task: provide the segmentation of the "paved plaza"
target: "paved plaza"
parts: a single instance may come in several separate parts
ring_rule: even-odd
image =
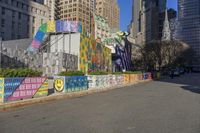
[[[143,83],[131,86],[109,91],[102,93],[98,93],[82,97],[57,101],[15,109],[10,111],[0,112],[0,133],[75,133],[200,133],[200,74],[186,74],[173,78],[175,79],[166,78],[160,81],[155,81]]]

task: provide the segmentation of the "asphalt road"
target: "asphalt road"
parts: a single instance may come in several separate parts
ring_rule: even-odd
[[[83,97],[52,102],[20,108],[13,110],[4,112],[0,112],[0,133],[200,133],[200,74],[186,74],[186,75],[172,79],[168,79],[161,81],[149,82],[101,93],[94,94]]]

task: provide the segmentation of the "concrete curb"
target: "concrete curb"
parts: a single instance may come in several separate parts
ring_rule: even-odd
[[[124,85],[119,85],[105,88],[91,89],[83,91],[78,92],[66,93],[56,93],[52,95],[46,97],[42,97],[30,99],[26,99],[21,101],[17,101],[6,103],[0,103],[0,111],[4,111],[16,108],[32,105],[37,104],[45,103],[51,101],[59,100],[63,99],[67,99],[80,97],[95,93],[99,93],[104,92],[111,90],[118,89],[124,87],[135,85],[141,83],[143,83],[148,82],[153,80],[147,80],[145,81],[139,81],[132,83],[131,83]]]

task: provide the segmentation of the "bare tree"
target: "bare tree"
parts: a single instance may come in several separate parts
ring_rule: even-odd
[[[156,70],[161,70],[162,67],[166,67],[181,66],[186,65],[190,63],[192,57],[192,53],[193,53],[190,47],[186,44],[179,41],[152,41],[152,42],[143,46],[140,50],[142,57],[140,60],[141,64],[142,66],[143,64],[144,69],[150,70],[154,69],[152,70],[158,69]],[[139,63],[139,60],[138,61]]]

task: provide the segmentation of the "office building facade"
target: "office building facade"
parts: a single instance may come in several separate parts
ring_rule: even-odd
[[[117,0],[96,0],[96,14],[102,17],[107,20],[112,33],[119,31],[120,27],[119,29],[120,21],[120,10]]]
[[[101,41],[104,41],[104,39],[111,37],[110,30],[110,28],[108,24],[107,20],[106,20],[100,16],[95,15],[94,17],[95,25],[95,39],[101,39]]]
[[[59,0],[44,0],[44,5],[46,5],[49,9],[49,20],[53,21],[58,19],[58,13],[59,9],[58,8]]]
[[[145,40],[145,18],[144,9],[145,11],[144,5],[144,1],[142,0],[133,0],[132,11],[132,17],[131,24],[129,26],[129,30],[131,38],[135,39],[135,43],[138,44],[143,44]]]
[[[59,0],[58,7],[59,11],[58,12],[58,18],[61,20],[78,21],[82,23],[90,33],[91,33],[93,29],[91,27],[91,18],[93,14],[95,9],[94,8],[94,0],[90,1],[92,0]]]
[[[35,2],[31,0],[26,1],[22,0],[5,0],[7,1],[0,0],[0,37],[2,37],[2,40],[9,40],[27,38],[32,38],[41,24],[47,22],[48,20],[49,12],[47,7],[37,2]]]
[[[178,0],[178,23],[179,21],[178,39],[188,44],[194,51],[194,57],[193,61],[192,66],[199,69],[200,71],[200,1],[198,0]]]
[[[149,43],[154,40],[161,40],[161,37],[159,35],[159,25],[163,25],[163,22],[165,21],[159,21],[160,15],[159,17],[160,13],[161,13],[165,12],[166,6],[166,0],[144,0],[145,2],[145,12],[144,10],[145,16],[145,43]]]
[[[161,22],[159,18],[160,13],[165,12],[166,6],[166,0],[133,0],[133,6],[132,21],[131,29],[128,29],[131,31],[132,35],[131,35],[135,40],[137,44],[145,44],[150,42],[154,40],[160,40],[161,38],[159,35],[159,25],[163,25],[164,20]]]

